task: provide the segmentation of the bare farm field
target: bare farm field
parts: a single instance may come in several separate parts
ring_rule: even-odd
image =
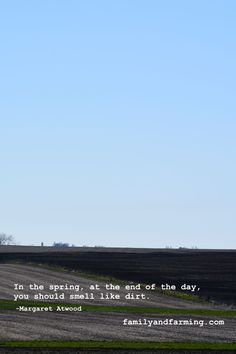
[[[12,246],[0,246],[0,262],[5,262],[18,260],[64,267],[68,269],[111,276],[120,279],[137,282],[150,283],[164,283],[175,284],[179,286],[184,283],[193,284],[197,284],[200,288],[199,295],[207,300],[223,303],[236,306],[236,250],[214,250],[182,249],[159,249],[111,248],[79,247],[59,249],[52,247]]]
[[[88,249],[56,252],[49,249],[44,252],[28,248],[12,249],[1,247],[0,254],[0,351],[1,354],[1,342],[24,341],[110,341],[115,342],[126,341],[187,343],[188,341],[210,343],[236,343],[236,322],[235,299],[235,268],[236,253],[232,251],[177,251],[168,252],[155,250],[133,251],[123,252],[119,250],[102,249],[90,252]],[[119,290],[120,298],[101,299],[100,295],[107,283],[117,284],[115,279],[123,280],[119,284],[156,283],[185,284],[196,284],[203,287],[200,294],[203,299],[210,299],[215,301],[197,301],[189,293],[185,296],[171,296],[164,292],[143,290],[144,298],[135,298],[135,294],[140,294],[140,290],[133,290],[134,299],[126,298],[127,291],[123,287]],[[185,347],[173,350],[169,348],[146,348],[126,349],[118,346],[117,348],[72,348],[68,349],[64,348],[18,348],[17,353],[101,353],[158,353],[162,354],[177,353],[189,353]],[[93,290],[93,297],[77,300],[60,299],[32,301],[36,289],[28,289],[28,284],[41,284],[44,288],[39,292],[46,296],[49,285],[56,284],[78,285],[88,293],[91,284],[96,284],[98,290]],[[14,301],[14,284],[23,284],[24,290],[17,290],[17,294],[25,294],[25,287],[30,298]],[[170,320],[177,322],[188,320],[203,325],[155,325],[153,324]],[[82,311],[56,311],[57,305],[70,307],[81,306]],[[41,311],[33,312],[27,308],[48,307],[53,304],[51,312]],[[9,352],[14,353],[15,348],[9,348]],[[196,353],[206,352],[199,348]],[[6,344],[3,352],[8,354]],[[218,352],[213,347],[210,353]],[[220,319],[222,325],[216,325]],[[230,347],[226,352],[230,354]]]

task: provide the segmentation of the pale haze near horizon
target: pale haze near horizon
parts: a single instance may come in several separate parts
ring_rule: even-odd
[[[62,0],[20,1],[12,0],[1,3],[0,20],[1,53],[0,62],[1,85],[0,90],[0,161],[1,165],[0,206],[0,232],[11,233],[20,244],[49,245],[59,241],[91,246],[164,247],[236,248],[235,199],[236,166],[235,162],[236,144],[235,92],[236,74],[235,17],[236,3],[232,1],[88,1]]]

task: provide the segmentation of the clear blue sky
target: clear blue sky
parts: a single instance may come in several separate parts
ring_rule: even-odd
[[[0,68],[0,231],[12,234],[22,244],[51,244],[55,241],[69,242],[78,245],[131,246],[137,247],[196,246],[203,248],[236,248],[236,242],[236,91],[236,2],[232,0],[221,1],[213,0],[178,1],[138,0],[101,1],[93,0],[7,0],[0,3],[0,41],[1,45]]]

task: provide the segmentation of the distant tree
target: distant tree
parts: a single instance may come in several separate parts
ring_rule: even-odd
[[[8,235],[4,233],[0,233],[0,245],[9,245],[13,243],[14,243],[14,239],[12,235]]]

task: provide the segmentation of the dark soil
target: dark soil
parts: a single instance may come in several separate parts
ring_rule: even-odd
[[[74,270],[80,270],[100,274],[112,276],[121,279],[138,282],[159,284],[163,283],[174,284],[178,286],[184,283],[192,284],[196,284],[201,288],[199,295],[208,300],[212,300],[222,303],[236,305],[236,251],[224,250],[167,250],[143,249],[132,249],[117,250],[108,248],[92,249],[77,249],[58,250],[47,248],[41,248],[39,253],[39,246],[35,251],[34,247],[20,247],[17,252],[17,247],[14,247],[14,251],[6,248],[0,250],[0,262],[8,262],[12,260],[18,260],[46,264],[59,265]]]

